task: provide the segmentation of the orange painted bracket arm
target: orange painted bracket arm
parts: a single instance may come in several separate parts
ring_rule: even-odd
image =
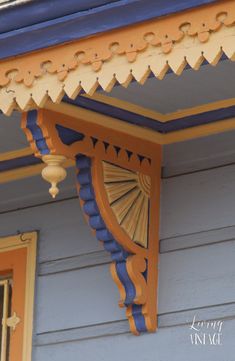
[[[125,307],[131,330],[135,335],[146,331],[153,332],[157,327],[157,294],[159,241],[158,237],[159,223],[160,184],[161,164],[161,146],[142,139],[135,134],[135,129],[133,125],[133,135],[123,134],[121,130],[107,128],[101,124],[95,126],[67,115],[45,110],[27,112],[23,116],[22,127],[36,156],[41,157],[58,155],[76,160],[78,193],[83,211],[90,226],[93,230],[98,240],[103,242],[104,247],[111,255],[112,260],[111,271],[112,276],[120,292],[119,307]]]

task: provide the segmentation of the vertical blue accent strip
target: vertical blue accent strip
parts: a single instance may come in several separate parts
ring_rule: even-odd
[[[145,319],[142,313],[142,306],[140,305],[133,304],[132,309],[132,314],[134,318],[135,323],[137,331],[140,332],[145,332],[147,331],[146,322],[145,324]]]
[[[122,261],[124,262],[117,262],[116,264],[116,268],[118,276],[123,285],[125,289],[126,294],[125,305],[128,306],[132,304],[133,304],[134,298],[135,300],[136,293],[134,285],[131,280],[128,274],[126,267],[126,261]]]
[[[125,260],[129,255],[116,241],[112,235],[108,230],[103,220],[96,202],[95,198],[95,194],[92,183],[91,168],[91,160],[89,157],[79,154],[76,157],[76,166],[79,170],[77,176],[77,180],[80,185],[80,189],[79,194],[80,198],[84,201],[83,210],[89,218],[89,223],[91,227],[96,231],[96,236],[98,240],[104,242],[104,247],[107,251],[111,253],[112,260],[117,262]]]
[[[42,156],[50,153],[50,151],[47,145],[41,129],[37,124],[37,112],[36,110],[32,110],[27,113],[27,123],[26,125],[27,127],[30,131],[32,135],[38,149]]]
[[[137,331],[140,332],[146,332],[147,330],[144,317],[142,313],[142,306],[134,304],[134,300],[136,296],[136,291],[135,286],[129,276],[126,265],[126,259],[130,254],[123,249],[117,242],[107,228],[103,220],[95,199],[95,194],[92,183],[91,166],[91,159],[83,155],[76,155],[76,165],[79,171],[77,175],[77,180],[80,185],[80,190],[79,195],[84,202],[83,209],[84,213],[89,217],[89,223],[91,227],[96,230],[96,236],[98,240],[103,241],[105,250],[111,253],[112,260],[116,262],[115,263],[117,274],[120,281],[123,285],[126,293],[125,304],[127,306],[132,305],[132,313]]]

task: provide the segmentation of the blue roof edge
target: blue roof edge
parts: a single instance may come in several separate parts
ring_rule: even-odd
[[[0,59],[4,59],[56,45],[76,40],[129,25],[189,9],[195,7],[212,3],[219,0],[176,0],[159,0],[156,7],[156,0],[89,0],[89,8],[87,0],[67,0],[65,3],[60,0],[41,0],[37,1],[27,2],[17,6],[10,7],[1,11],[0,38]]]

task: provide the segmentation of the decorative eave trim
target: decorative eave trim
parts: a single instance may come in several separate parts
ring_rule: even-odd
[[[0,108],[4,113],[9,114],[16,108],[24,111],[36,107],[43,107],[49,98],[54,102],[60,102],[65,94],[69,97],[74,99],[82,90],[91,96],[100,85],[105,91],[110,91],[116,82],[126,87],[134,79],[143,84],[151,72],[161,80],[169,69],[179,75],[187,65],[194,69],[198,69],[205,60],[212,65],[216,65],[224,53],[229,59],[234,60],[235,45],[234,41],[235,29],[235,0],[227,0],[212,5],[198,8],[164,18],[156,19],[148,22],[102,34],[94,38],[86,39],[33,53],[17,58],[0,62]]]

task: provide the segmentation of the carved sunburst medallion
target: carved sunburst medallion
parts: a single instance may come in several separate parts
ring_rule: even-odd
[[[146,248],[148,245],[149,212],[151,181],[149,176],[139,172],[134,172],[107,162],[103,161],[104,186],[106,190],[109,203],[116,217],[118,222],[122,228],[134,242]]]

